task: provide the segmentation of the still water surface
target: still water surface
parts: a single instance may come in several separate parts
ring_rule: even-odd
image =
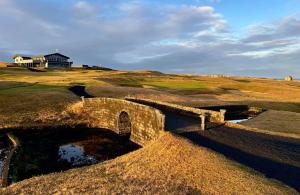
[[[86,129],[82,128],[76,129],[66,129],[62,128],[60,129],[23,130],[15,133],[16,136],[20,139],[21,145],[16,151],[10,163],[9,178],[9,183],[12,183],[38,175],[62,171],[77,167],[89,165],[105,161],[138,149],[139,146],[130,141],[128,137],[122,137],[108,130],[98,129]]]

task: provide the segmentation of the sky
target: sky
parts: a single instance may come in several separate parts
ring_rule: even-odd
[[[181,0],[63,0],[0,0],[0,61],[11,61],[14,54],[32,55],[53,53],[57,51],[70,57],[77,64],[99,65],[124,70],[156,70],[168,73],[217,74],[264,77],[282,78],[288,74],[300,79],[300,0]]]

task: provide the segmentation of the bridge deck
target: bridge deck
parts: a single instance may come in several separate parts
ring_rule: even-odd
[[[189,115],[178,112],[174,112],[174,110],[171,110],[166,107],[163,107],[159,105],[145,102],[137,102],[140,104],[146,105],[152,107],[161,111],[165,116],[165,129],[166,131],[179,132],[177,133],[186,132],[190,132],[203,130],[201,128],[201,120],[199,116],[200,115],[195,115],[189,114]]]
[[[200,131],[201,129],[201,122],[200,118],[193,117],[187,116],[181,114],[175,113],[162,109],[161,108],[161,112],[165,115],[165,130],[169,131],[180,132],[185,132]]]
[[[156,109],[160,110],[165,116],[165,130],[169,131],[182,132],[187,132],[204,130],[213,127],[221,125],[219,124],[224,124],[225,110],[220,110],[219,112],[210,110],[200,109],[164,102],[156,101],[148,99],[142,99],[129,97],[125,97],[126,100],[149,106]]]

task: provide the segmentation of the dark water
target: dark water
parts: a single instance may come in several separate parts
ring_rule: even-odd
[[[82,128],[78,129],[63,129],[26,130],[17,132],[14,134],[20,139],[21,145],[16,151],[11,161],[8,182],[12,183],[38,175],[67,170],[73,168],[97,163],[117,157],[139,148],[139,146],[130,141],[128,137],[122,137],[108,130],[98,129],[86,129]]]
[[[245,117],[247,118],[242,118],[230,120],[226,120],[227,122],[238,123],[239,123],[250,120],[252,117]]]
[[[210,110],[215,111],[219,111],[222,109],[226,110],[225,116],[225,120],[227,121],[234,122],[241,122],[249,119],[255,117],[261,113],[262,112],[251,111],[249,106],[245,105],[226,105],[222,106],[217,106],[201,107],[197,107],[195,108]]]
[[[85,89],[87,87],[83,86],[73,86],[68,89],[76,95],[80,97],[90,98],[94,98],[96,96],[93,96],[87,93]]]
[[[9,144],[8,139],[5,134],[1,134],[0,137],[0,175],[2,175],[3,171],[3,166],[11,149],[11,145]]]

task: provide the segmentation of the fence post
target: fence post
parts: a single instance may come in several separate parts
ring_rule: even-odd
[[[225,121],[225,116],[226,110],[225,109],[221,109],[220,112],[220,122],[224,123]]]
[[[200,115],[201,121],[201,130],[204,131],[206,130],[206,120],[205,122],[206,118],[205,115]]]

